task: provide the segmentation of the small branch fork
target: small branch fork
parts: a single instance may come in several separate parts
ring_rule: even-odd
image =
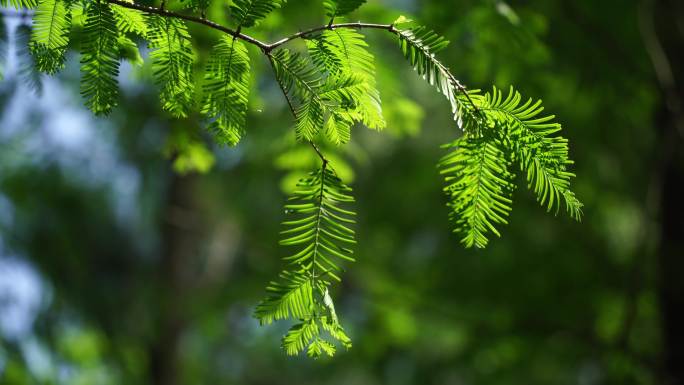
[[[398,36],[401,32],[392,24],[362,23],[364,22],[339,23],[335,24],[333,18],[328,25],[316,27],[303,31],[294,34],[271,43],[266,43],[241,32],[241,28],[234,30],[202,17],[198,17],[167,10],[164,6],[165,0],[163,0],[160,8],[142,5],[121,0],[105,0],[111,4],[115,4],[125,8],[134,9],[151,14],[180,19],[203,25],[222,32],[260,48],[267,57],[274,71],[275,67],[271,53],[274,49],[278,48],[294,40],[307,37],[321,31],[347,28],[354,29],[374,29],[387,31]],[[447,67],[440,63],[441,69],[446,73],[453,84],[459,91],[465,95],[477,112],[479,112],[477,107],[473,102],[468,94],[466,89],[450,71]],[[297,118],[296,110],[283,84],[275,77],[279,85],[293,116]],[[330,161],[324,156],[320,149],[313,141],[308,141],[326,167]]]
[[[208,27],[222,32],[244,41],[260,48],[264,53],[268,53],[281,46],[293,40],[306,37],[317,32],[342,28],[367,29],[380,29],[389,31],[393,33],[398,33],[395,27],[391,24],[360,23],[362,22],[332,24],[314,28],[304,31],[299,32],[290,36],[269,44],[252,37],[243,33],[239,30],[234,30],[202,17],[198,17],[167,10],[168,9],[148,6],[132,3],[122,0],[105,0],[111,4],[115,4],[126,8],[133,9],[156,15],[181,19],[195,23],[204,25]]]

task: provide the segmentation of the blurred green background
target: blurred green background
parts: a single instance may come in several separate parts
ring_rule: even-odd
[[[179,122],[162,113],[146,67],[122,67],[122,105],[107,119],[94,118],[82,105],[78,89],[78,54],[70,55],[66,70],[54,78],[41,78],[38,89],[27,87],[15,54],[18,47],[10,42],[5,78],[0,85],[0,384],[138,385],[227,384],[431,384],[438,385],[493,384],[684,384],[683,262],[684,130],[684,5],[681,1],[579,0],[371,0],[353,19],[387,23],[404,14],[448,37],[452,43],[441,57],[469,88],[516,86],[525,95],[543,98],[548,111],[559,117],[576,163],[575,191],[586,206],[583,224],[545,213],[521,180],[510,225],[484,250],[464,250],[451,230],[435,164],[442,154],[439,145],[460,135],[442,98],[411,72],[395,41],[379,32],[366,32],[378,60],[379,83],[389,127],[382,133],[356,128],[352,143],[344,149],[326,149],[356,192],[359,217],[357,259],[337,293],[338,311],[354,341],[353,349],[323,361],[286,357],[279,348],[279,338],[289,325],[261,328],[250,315],[267,282],[278,274],[284,251],[277,246],[285,196],[300,174],[316,165],[310,149],[295,145],[288,113],[264,59],[253,49],[254,87],[247,139],[237,148],[215,148],[195,116]],[[254,34],[268,41],[319,24],[324,20],[319,0],[293,0],[280,12],[270,17]],[[217,35],[204,27],[190,26],[200,56],[205,59]],[[226,2],[214,1],[209,17],[228,25]],[[25,17],[8,15],[3,19],[12,38]],[[207,173],[192,172],[212,166]]]

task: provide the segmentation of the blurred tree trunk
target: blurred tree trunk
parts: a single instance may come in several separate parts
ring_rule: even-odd
[[[660,195],[661,237],[659,247],[659,294],[662,311],[663,345],[663,380],[666,385],[684,385],[684,276],[684,204],[684,73],[684,4],[679,0],[643,1],[640,12],[642,34],[649,53],[661,88],[663,104],[656,115],[656,126],[661,130],[659,134],[660,142],[656,150],[660,152],[661,161],[659,171],[661,180]]]
[[[171,178],[167,194],[168,198],[166,206],[162,214],[162,238],[161,253],[157,275],[159,299],[156,311],[157,320],[154,340],[149,350],[150,382],[155,385],[176,385],[182,383],[178,353],[180,340],[186,324],[186,300],[191,285],[189,281],[189,266],[192,256],[196,254],[198,241],[196,236],[197,220],[193,210],[195,206],[193,193],[196,179],[191,176],[182,177],[174,173]]]

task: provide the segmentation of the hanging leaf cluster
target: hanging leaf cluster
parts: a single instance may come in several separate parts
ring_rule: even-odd
[[[267,289],[268,295],[256,308],[255,315],[263,325],[285,319],[293,319],[298,321],[282,339],[282,348],[290,355],[295,355],[302,351],[315,358],[325,354],[332,356],[337,348],[330,340],[336,341],[346,348],[351,348],[351,341],[339,322],[330,293],[331,282],[341,282],[340,274],[343,270],[343,264],[354,261],[352,248],[356,243],[354,230],[350,228],[355,222],[355,213],[347,207],[354,202],[350,188],[344,185],[328,165],[324,164],[320,170],[301,180],[285,208],[289,218],[284,224],[282,245],[295,250],[293,254],[284,258],[289,268],[280,274],[280,280],[270,284]]]
[[[375,59],[361,30],[374,30],[392,34],[411,68],[448,100],[454,119],[454,141],[443,146],[448,152],[438,163],[446,183],[445,192],[454,229],[466,247],[484,248],[492,235],[499,236],[511,213],[517,173],[522,177],[544,208],[557,214],[563,208],[573,218],[581,220],[582,205],[571,189],[572,174],[568,141],[559,135],[561,128],[552,115],[546,115],[540,101],[526,100],[513,87],[505,94],[495,87],[490,92],[468,91],[436,55],[448,47],[448,40],[426,27],[417,25],[402,17],[391,24],[335,23],[364,5],[365,0],[320,0],[328,23],[267,44],[245,33],[287,3],[283,0],[234,0],[229,4],[231,28],[206,19],[210,0],[190,0],[177,10],[169,9],[164,1],[152,7],[127,0],[0,0],[1,5],[34,10],[33,24],[21,23],[15,33],[20,77],[35,90],[40,91],[40,72],[52,75],[64,68],[69,48],[80,47],[81,91],[86,106],[97,115],[107,115],[118,105],[120,62],[125,59],[138,66],[144,63],[139,47],[146,43],[152,76],[158,89],[161,108],[180,120],[198,113],[218,144],[235,146],[246,136],[252,84],[250,45],[270,62],[276,82],[292,114],[294,135],[320,158],[321,167],[301,180],[287,204],[281,246],[290,251],[278,279],[268,284],[266,297],[257,306],[254,315],[264,326],[287,319],[294,323],[282,340],[282,347],[289,356],[305,352],[309,357],[332,356],[340,347],[351,348],[351,341],[336,312],[333,295],[347,265],[354,261],[355,215],[351,189],[339,178],[321,145],[327,144],[329,149],[351,142],[353,129],[362,126],[381,131],[387,125],[382,112],[382,98],[377,86]],[[196,53],[187,22],[222,31],[204,64]],[[176,168],[186,172],[193,159],[201,159],[206,169],[214,160],[196,141],[186,141],[186,150]],[[5,67],[8,36],[4,23],[0,23],[0,77]],[[304,50],[285,46],[294,40],[304,40]],[[201,79],[196,79],[197,68],[204,68]],[[71,42],[77,32],[78,44]]]

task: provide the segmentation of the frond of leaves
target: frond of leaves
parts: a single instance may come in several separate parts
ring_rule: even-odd
[[[285,222],[286,229],[282,233],[285,238],[280,243],[285,246],[296,247],[296,252],[284,260],[291,266],[280,277],[280,282],[272,282],[267,289],[267,297],[256,307],[255,316],[264,325],[278,320],[291,319],[300,320],[283,338],[282,345],[287,354],[296,355],[306,350],[309,356],[317,357],[323,354],[331,355],[335,353],[335,346],[321,336],[321,331],[327,332],[328,336],[348,348],[352,343],[339,323],[328,289],[332,280],[341,281],[342,262],[354,261],[352,247],[355,243],[355,233],[350,227],[354,222],[355,213],[343,207],[354,202],[350,189],[325,164],[320,171],[312,173],[298,183],[297,190],[285,208],[292,219]]]
[[[264,18],[274,10],[280,8],[287,0],[234,0],[230,8],[233,16],[240,27],[252,27],[256,25],[258,21]]]
[[[290,228],[282,232],[287,238],[281,241],[281,245],[288,246],[301,246],[301,250],[293,256],[286,258],[292,265],[300,267],[304,271],[319,270],[324,276],[328,275],[339,282],[341,269],[338,262],[347,261],[354,261],[350,247],[356,243],[354,239],[355,232],[348,227],[355,222],[355,213],[344,209],[343,206],[354,202],[350,188],[344,185],[340,179],[326,166],[321,172],[314,173],[299,183],[295,196],[290,199],[290,203],[285,208],[289,214],[298,217],[294,220],[283,223]]]
[[[162,107],[176,117],[187,117],[193,107],[194,97],[194,89],[193,68],[195,57],[187,28],[181,20],[173,18],[167,18],[159,16],[148,16],[148,24],[149,28],[148,37],[148,45],[152,50],[150,54],[155,80],[161,89],[160,96]]]
[[[82,48],[81,69],[82,76],[81,83],[81,93],[86,100],[86,106],[93,111],[96,115],[107,114],[117,105],[118,93],[117,77],[119,72],[119,49],[118,33],[113,13],[109,6],[102,2],[94,2],[88,5],[86,23],[83,31],[84,41]]]
[[[496,88],[485,94],[466,90],[436,56],[449,42],[425,27],[403,27],[411,22],[402,17],[386,29],[397,35],[403,54],[415,71],[449,100],[457,125],[464,130],[462,137],[446,146],[450,151],[438,164],[445,178],[451,218],[466,247],[486,247],[490,234],[500,235],[498,228],[506,223],[511,210],[514,185],[513,167],[519,167],[542,207],[558,212],[563,205],[574,219],[581,219],[582,205],[571,190],[572,171],[567,140],[557,135],[561,128],[551,116],[544,115],[541,102],[526,101],[512,88],[506,97]],[[196,58],[183,16],[153,15],[105,2],[86,2],[84,19],[81,5],[69,0],[38,0],[33,27],[19,26],[17,34],[20,75],[37,89],[41,88],[38,70],[52,74],[63,68],[74,13],[74,27],[83,26],[81,93],[94,114],[107,114],[117,104],[119,61],[121,57],[142,65],[142,59],[132,34],[147,38],[154,78],[160,89],[162,107],[176,117],[187,117],[195,106],[193,69]],[[355,244],[354,213],[347,208],[354,201],[350,188],[344,185],[325,159],[320,170],[301,180],[286,207],[287,217],[281,245],[295,248],[278,280],[269,284],[266,298],[258,305],[254,315],[263,325],[286,319],[296,322],[282,339],[282,347],[290,356],[305,352],[312,357],[336,354],[336,343],[349,349],[351,341],[341,326],[329,291],[333,281],[340,281],[344,263],[354,261],[351,247]],[[268,57],[294,116],[297,140],[312,143],[321,136],[336,145],[350,142],[352,127],[359,122],[377,130],[385,126],[376,79],[375,61],[362,34],[353,29],[330,28],[301,36],[307,39],[308,56],[257,43]],[[250,84],[250,60],[244,43],[232,36],[223,36],[212,50],[204,76],[201,110],[220,144],[236,145],[244,135]],[[255,25],[287,0],[232,0],[230,8],[239,30]],[[178,156],[175,167],[182,172],[207,169],[215,161],[211,153],[198,141],[177,142],[174,151]],[[330,21],[356,10],[366,0],[322,0]],[[0,4],[30,8],[36,5],[36,0],[0,0]],[[188,7],[204,14],[210,0],[189,0]],[[7,44],[7,36],[3,23],[0,29],[0,46]],[[0,57],[0,77],[5,60]]]
[[[326,12],[326,16],[331,17],[329,18],[333,19],[338,16],[342,16],[352,12],[358,8],[366,2],[366,0],[323,0],[324,7]]]
[[[298,53],[285,49],[281,49],[272,53],[271,59],[276,71],[276,78],[287,93],[297,98],[303,98],[312,94],[314,89],[320,87],[323,82],[322,77],[315,67],[314,67],[303,57]]]
[[[231,145],[237,145],[244,133],[246,114],[248,108],[250,63],[247,50],[243,43],[231,37],[224,36],[218,44],[213,48],[204,77],[204,97],[201,111],[212,120],[209,127],[220,143]]]
[[[424,80],[434,87],[448,99],[451,105],[454,118],[458,123],[459,127],[463,126],[460,114],[462,107],[457,96],[459,92],[457,83],[449,71],[447,67],[436,58],[436,54],[448,46],[449,41],[430,30],[424,27],[420,27],[398,30],[399,41],[404,55],[411,65]]]
[[[495,224],[507,224],[506,218],[511,210],[511,195],[513,188],[511,181],[513,175],[508,172],[506,158],[498,143],[488,137],[470,137],[466,136],[448,145],[452,151],[440,161],[441,171],[448,184],[445,191],[450,198],[451,217],[456,226],[455,232],[463,233],[463,243],[468,247],[484,248],[488,242],[486,235],[490,231],[499,236]]]
[[[509,170],[513,162],[518,163],[521,171],[526,174],[529,187],[535,192],[540,203],[550,211],[555,208],[557,213],[563,200],[567,210],[574,219],[581,220],[582,205],[570,189],[570,182],[574,175],[566,169],[573,163],[568,156],[568,143],[565,138],[554,136],[561,128],[559,124],[552,122],[555,116],[544,116],[541,101],[534,103],[530,100],[523,104],[521,94],[512,89],[506,98],[495,88],[484,96],[472,91],[467,98],[474,104],[469,106],[464,95],[459,96],[460,102],[464,105],[465,133],[462,138],[446,146],[452,151],[440,161],[441,172],[445,175],[447,183],[446,191],[450,199],[451,216],[456,225],[456,232],[462,234],[464,244],[468,247],[485,247],[488,243],[487,232],[499,235],[496,225],[504,224],[511,209],[512,180],[513,176]]]
[[[284,271],[280,276],[281,282],[271,282],[266,289],[268,295],[257,307],[254,314],[263,326],[271,324],[275,321],[289,319],[302,319],[313,318],[314,308],[314,299],[312,281],[307,275],[300,275]]]
[[[33,20],[33,32],[31,40],[31,50],[35,58],[37,70],[53,75],[64,67],[65,55],[69,40],[69,33],[71,21],[71,16],[65,3],[61,0],[41,0],[37,6]]]
[[[18,74],[23,83],[31,90],[37,94],[42,94],[42,82],[40,76],[40,72],[37,70],[34,58],[30,51],[29,44],[32,33],[32,28],[28,25],[22,24],[17,27],[15,34],[16,48],[16,52],[18,64]]]
[[[481,95],[476,91],[467,92],[440,61],[436,58],[436,54],[448,45],[448,41],[424,27],[397,30],[403,53],[413,68],[429,83],[435,86],[449,101],[459,127],[464,129],[464,137],[446,146],[452,151],[440,161],[440,166],[447,182],[446,191],[450,199],[451,216],[456,225],[455,232],[460,233],[465,246],[483,248],[488,244],[488,232],[500,235],[495,225],[505,224],[511,208],[512,178],[509,167],[513,161],[517,161],[540,202],[550,211],[555,207],[558,212],[562,199],[571,217],[580,220],[582,205],[570,189],[570,179],[575,176],[566,169],[573,162],[569,159],[567,140],[561,137],[551,136],[560,130],[560,125],[552,122],[555,116],[542,116],[541,101],[534,103],[530,100],[523,104],[520,94],[512,89],[506,99],[495,87],[491,93]]]
[[[343,74],[353,74],[363,77],[366,84],[366,90],[358,100],[357,112],[362,123],[371,129],[383,129],[386,125],[382,112],[380,93],[376,86],[375,60],[372,54],[367,50],[368,46],[363,35],[352,29],[337,29],[325,31],[319,35],[307,41],[308,52],[317,67],[324,73],[334,76],[339,76]]]
[[[541,205],[546,207],[548,211],[554,210],[558,213],[563,201],[568,212],[573,218],[580,220],[582,215],[582,205],[570,189],[571,179],[576,176],[568,171],[568,167],[574,163],[569,157],[569,149],[567,139],[557,136],[552,136],[561,130],[561,125],[554,122],[555,116],[543,114],[544,108],[541,100],[534,102],[530,99],[523,103],[521,94],[511,87],[505,99],[502,92],[495,88],[483,98],[479,108],[486,114],[489,119],[507,127],[507,132],[513,151],[522,171],[526,173],[529,186],[534,190]]]
[[[148,36],[148,28],[143,13],[137,10],[123,7],[119,5],[113,4],[110,6],[115,18],[117,30],[121,33],[133,33],[142,37]]]
[[[351,129],[355,121],[360,121],[357,108],[367,89],[367,85],[362,75],[348,73],[341,73],[323,78],[317,68],[311,65],[310,61],[298,54],[285,50],[280,50],[272,54],[271,58],[276,72],[276,76],[286,93],[298,103],[295,107],[296,123],[295,129],[298,140],[312,141],[324,127],[327,139],[336,144],[347,143],[351,137]]]

